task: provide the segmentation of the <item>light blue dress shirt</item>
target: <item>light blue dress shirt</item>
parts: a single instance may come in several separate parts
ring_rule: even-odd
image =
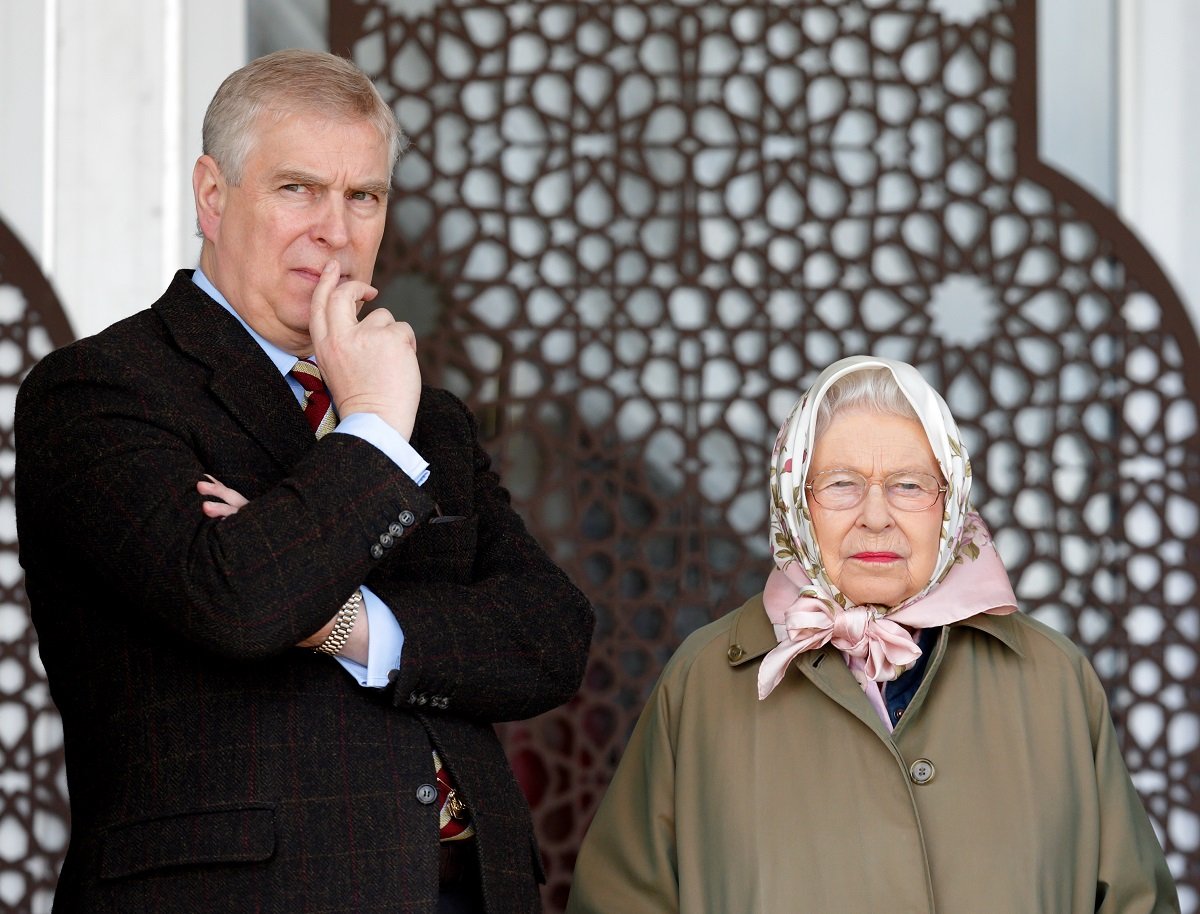
[[[368,619],[369,639],[367,666],[340,656],[335,658],[363,687],[382,688],[388,684],[388,672],[399,668],[404,639],[402,628],[394,615],[382,600],[364,585],[360,587]],[[356,413],[339,422],[332,433],[349,434],[367,441],[378,448],[420,486],[429,476],[429,465],[402,435],[375,414]],[[289,375],[298,358],[269,342],[249,326],[197,267],[193,275],[193,282],[239,321],[284,377],[300,405],[304,399],[303,387]]]

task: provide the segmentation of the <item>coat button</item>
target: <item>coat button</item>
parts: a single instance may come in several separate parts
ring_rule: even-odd
[[[428,805],[434,803],[437,799],[437,790],[432,784],[422,784],[417,788],[416,797],[421,804]]]
[[[370,553],[373,558],[378,559],[382,557],[384,553],[384,548],[377,543],[371,546]]]
[[[379,535],[379,544],[386,548],[390,548],[394,543],[394,538],[390,533],[386,532]]]
[[[735,663],[739,661],[745,656],[745,652],[741,645],[735,643],[728,648],[727,655],[728,659],[731,663]]]
[[[918,759],[911,764],[909,771],[911,780],[916,784],[921,785],[929,783],[934,777],[936,772],[933,763],[926,759]]]
[[[394,537],[400,537],[404,532],[404,527],[397,522],[392,522],[388,528],[388,532]]]
[[[401,525],[408,527],[414,523],[416,519],[415,515],[412,511],[405,509],[398,514],[398,519]]]

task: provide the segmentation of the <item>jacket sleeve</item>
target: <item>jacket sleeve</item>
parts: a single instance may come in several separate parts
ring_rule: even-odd
[[[1162,850],[1124,763],[1103,689],[1093,670],[1088,664],[1084,674],[1085,696],[1088,704],[1095,756],[1098,795],[1101,811],[1101,825],[1096,910],[1097,914],[1178,914],[1180,907],[1177,893]]]
[[[48,355],[22,384],[16,405],[17,513],[21,555],[34,607],[80,605],[92,613],[112,612],[162,625],[196,646],[224,657],[247,660],[281,654],[325,624],[376,564],[370,545],[406,509],[419,519],[433,512],[432,500],[374,446],[349,436],[332,435],[298,448],[292,467],[273,462],[232,417],[207,398],[201,382],[183,382],[126,359],[123,363],[88,341]],[[195,484],[210,472],[252,499],[237,515],[219,521],[204,517]],[[268,422],[281,422],[273,401],[262,405]],[[181,360],[180,370],[196,372]]]
[[[400,667],[394,674],[392,697],[397,706],[412,707],[434,715],[440,712],[490,721],[528,718],[564,703],[577,691],[585,669],[594,620],[591,604],[537,543],[514,509],[476,436],[474,418],[460,401],[443,391],[429,391],[433,410],[455,416],[457,450],[469,455],[469,464],[460,471],[469,478],[471,515],[442,523],[444,517],[429,517],[422,522],[423,552],[442,554],[474,550],[463,559],[470,569],[469,580],[427,580],[399,575],[375,574],[366,581],[398,617],[406,637]],[[428,455],[432,475],[440,472],[444,464],[436,452]]]
[[[643,710],[616,771],[583,842],[575,868],[566,914],[668,914],[680,911],[675,806],[675,751],[668,667]]]

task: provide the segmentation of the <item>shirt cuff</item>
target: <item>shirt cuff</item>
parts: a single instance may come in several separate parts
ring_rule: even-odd
[[[360,686],[371,688],[385,688],[389,683],[388,673],[399,668],[404,640],[404,635],[399,622],[385,603],[366,586],[361,586],[369,626],[368,661],[367,665],[339,656],[335,658],[356,680]]]
[[[368,442],[383,452],[418,485],[424,484],[429,475],[429,465],[401,434],[374,413],[355,413],[339,421],[333,432],[352,435]]]

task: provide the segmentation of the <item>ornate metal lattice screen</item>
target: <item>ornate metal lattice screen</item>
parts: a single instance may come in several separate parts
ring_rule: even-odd
[[[818,369],[840,356],[867,351],[913,361],[947,396],[976,455],[979,506],[994,529],[1025,609],[1065,631],[1088,649],[1110,691],[1127,759],[1183,886],[1185,910],[1196,910],[1200,881],[1197,558],[1198,553],[1197,340],[1162,272],[1112,213],[1036,161],[1033,0],[880,0],[545,2],[331,2],[331,43],[374,74],[415,143],[399,167],[389,235],[377,275],[387,306],[418,326],[427,376],[462,393],[478,411],[524,516],[597,604],[601,619],[586,685],[574,705],[505,733],[531,799],[549,866],[551,908],[566,897],[574,852],[660,665],[684,635],[758,589],[768,569],[765,459],[778,422]]]
[[[32,628],[18,560],[13,487],[14,452],[13,412],[17,387],[33,364],[45,354],[73,338],[53,291],[18,238],[0,220],[0,909],[15,911],[49,911],[52,893],[68,840],[68,815],[61,724],[49,693]]]

